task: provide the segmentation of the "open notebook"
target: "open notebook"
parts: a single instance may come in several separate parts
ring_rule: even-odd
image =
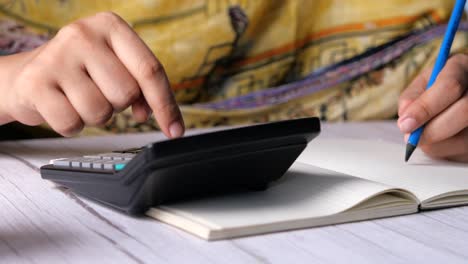
[[[305,150],[285,175],[264,192],[252,192],[205,199],[168,205],[150,209],[146,214],[161,221],[180,228],[205,239],[212,240],[309,227],[414,213],[421,210],[468,204],[468,165],[464,164],[431,160],[417,150],[408,164],[403,162],[404,146],[380,141],[360,140],[337,140],[315,139]]]

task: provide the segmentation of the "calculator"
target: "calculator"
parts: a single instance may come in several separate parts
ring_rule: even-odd
[[[76,193],[129,214],[142,214],[150,208],[161,204],[200,198],[213,195],[221,195],[232,192],[253,191],[265,190],[270,182],[277,180],[284,174],[304,149],[308,143],[320,133],[320,122],[318,118],[312,117],[248,126],[207,133],[150,143],[142,147],[114,151],[107,153],[92,154],[76,157],[52,159],[49,164],[41,166],[41,176],[71,190]]]

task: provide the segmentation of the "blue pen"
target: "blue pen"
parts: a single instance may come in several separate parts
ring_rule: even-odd
[[[427,85],[426,90],[428,90],[432,86],[436,79],[438,75],[444,66],[449,56],[452,43],[461,19],[463,13],[466,0],[457,0],[456,2],[449,21],[447,27],[439,52],[438,56],[435,63],[430,79]],[[424,130],[424,125],[423,125],[411,133],[407,143],[406,150],[405,161],[407,162],[416,148],[417,145]]]

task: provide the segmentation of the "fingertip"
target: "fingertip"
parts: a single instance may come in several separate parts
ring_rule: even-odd
[[[398,121],[398,125],[402,133],[410,133],[415,130],[418,126],[418,124],[416,120],[414,118],[410,117],[406,117]]]
[[[169,127],[169,131],[170,135],[171,138],[175,138],[182,137],[185,131],[184,123],[179,120],[176,120],[178,121],[174,121]]]
[[[165,99],[161,98],[158,98],[160,104],[153,107],[154,114],[157,121],[165,135],[170,138],[174,138],[183,136],[185,128],[182,115],[179,107],[173,97],[169,96],[170,97]]]

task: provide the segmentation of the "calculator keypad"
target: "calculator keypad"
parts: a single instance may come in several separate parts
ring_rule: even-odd
[[[114,152],[112,153],[105,153],[93,155],[86,155],[82,157],[66,158],[55,159],[50,161],[50,165],[51,164],[58,167],[65,167],[78,169],[80,168],[102,170],[112,170],[117,171],[122,170],[129,161],[133,159],[136,154],[132,153],[118,153]]]

